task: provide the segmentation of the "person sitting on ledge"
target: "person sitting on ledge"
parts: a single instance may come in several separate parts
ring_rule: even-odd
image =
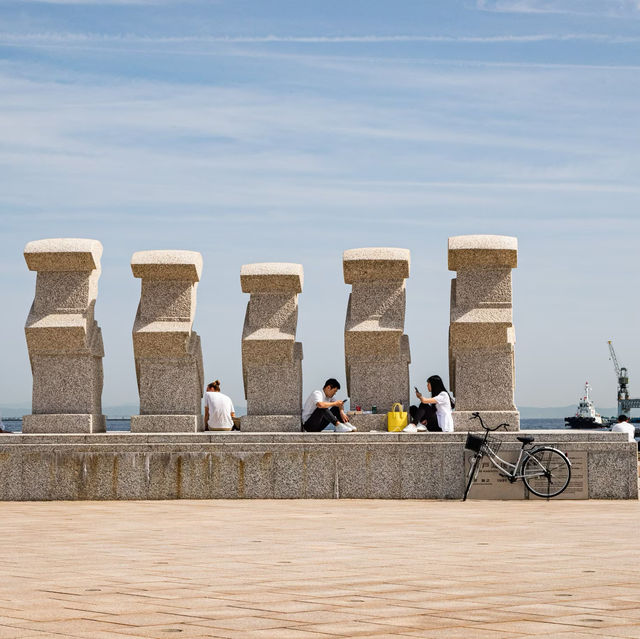
[[[621,414],[617,419],[617,423],[611,428],[611,432],[626,432],[630,443],[631,442],[635,442],[635,428],[633,424],[629,422],[629,417],[623,414]]]
[[[216,380],[208,385],[205,395],[205,413],[204,418],[206,430],[215,431],[229,431],[233,429],[234,425],[235,410],[231,398],[220,392],[220,381]]]
[[[311,393],[305,402],[302,411],[302,430],[308,432],[330,432],[343,433],[355,431],[356,427],[350,424],[344,410],[344,400],[331,401],[341,386],[335,378],[331,378],[326,381],[322,390],[316,390]]]
[[[411,423],[402,431],[412,433],[425,431],[440,432],[453,432],[454,428],[452,416],[452,410],[455,406],[455,402],[445,387],[441,377],[436,374],[427,379],[427,388],[431,394],[431,398],[425,398],[416,387],[416,396],[421,401],[418,407],[413,405],[410,407]]]

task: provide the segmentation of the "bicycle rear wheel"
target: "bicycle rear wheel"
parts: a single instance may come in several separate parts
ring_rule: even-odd
[[[568,486],[571,476],[571,466],[567,457],[559,450],[548,447],[540,447],[530,453],[522,467],[522,476],[525,484],[532,493],[540,497],[549,498],[561,494]]]
[[[480,465],[480,460],[482,459],[482,455],[477,454],[473,456],[470,464],[470,468],[467,477],[467,482],[465,488],[463,497],[463,501],[466,501],[470,488],[472,484],[475,480],[479,471]]]

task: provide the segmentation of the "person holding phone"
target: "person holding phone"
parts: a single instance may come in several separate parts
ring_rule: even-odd
[[[402,432],[418,432],[422,431],[441,432],[453,432],[453,425],[452,412],[455,402],[445,387],[441,377],[436,374],[427,379],[427,389],[432,394],[430,398],[423,396],[417,387],[414,387],[416,395],[420,402],[420,406],[410,406],[411,423]]]
[[[356,431],[356,427],[350,424],[344,409],[344,403],[348,400],[332,400],[341,386],[335,378],[329,378],[325,383],[322,390],[316,390],[311,393],[305,402],[302,411],[302,430],[308,432],[329,432],[344,433]]]

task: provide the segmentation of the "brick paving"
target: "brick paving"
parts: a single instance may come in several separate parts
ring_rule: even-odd
[[[640,555],[638,548],[640,509],[639,502],[491,502],[343,501],[3,502],[2,506],[0,560],[0,639],[62,637],[98,639],[184,637],[315,639],[342,637],[410,637],[460,639],[508,638],[541,636],[556,639],[640,638]]]

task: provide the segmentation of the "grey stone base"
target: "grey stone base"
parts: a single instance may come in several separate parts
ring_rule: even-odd
[[[380,431],[387,431],[387,414],[361,414],[356,413],[348,415],[350,422],[357,428],[359,432]]]
[[[508,431],[515,431],[520,430],[520,416],[519,411],[479,411],[486,426],[493,427],[503,423],[509,424]],[[460,431],[464,432],[471,431],[482,431],[479,419],[471,419],[473,411],[462,411],[454,410],[452,414],[454,423],[454,429],[456,432]],[[501,429],[502,433],[505,430]]]
[[[136,415],[131,417],[131,433],[194,433],[204,430],[204,423],[202,415]]]
[[[239,498],[281,499],[301,498],[460,499],[464,490],[466,433],[351,433],[347,434],[309,433],[246,433],[236,432],[165,434],[111,433],[87,435],[0,435],[0,500],[234,499]],[[574,499],[638,499],[637,446],[628,442],[624,433],[572,431],[526,431],[540,443],[551,443],[566,451],[573,463],[571,487],[563,497]],[[493,472],[483,472],[482,481],[472,488],[471,499],[531,499],[520,481],[509,485]],[[515,455],[520,446],[515,438],[518,433],[502,433],[496,437],[502,441],[501,455]]]
[[[39,434],[104,433],[106,430],[106,417],[103,415],[85,414],[32,414],[23,416],[22,425],[22,432],[26,434]]]
[[[241,431],[258,433],[263,432],[301,432],[301,415],[270,415],[266,416],[258,415],[246,415],[240,418],[240,427]]]

